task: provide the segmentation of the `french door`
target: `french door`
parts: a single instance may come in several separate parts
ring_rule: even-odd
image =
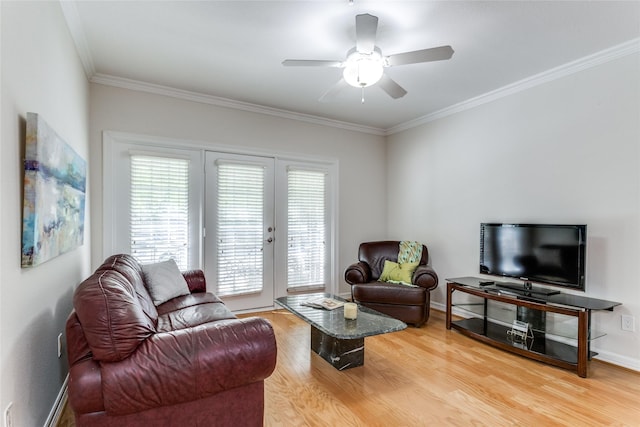
[[[209,152],[205,153],[205,208],[204,269],[209,289],[224,300],[228,308],[234,311],[273,306],[274,297],[274,238],[275,234],[274,217],[274,159],[265,157]]]
[[[271,156],[232,154],[210,151],[210,147],[185,148],[179,143],[139,135],[104,132],[104,199],[103,203],[104,233],[104,254],[131,253],[142,263],[160,262],[173,257],[182,269],[204,269],[208,290],[221,296],[233,311],[272,307],[274,298],[290,294],[337,290],[336,251],[335,247],[337,183],[337,164],[333,161],[291,158],[286,156]]]

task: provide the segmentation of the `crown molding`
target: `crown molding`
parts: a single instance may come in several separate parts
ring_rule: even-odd
[[[60,0],[59,2],[71,36],[75,45],[79,57],[84,69],[87,79],[90,80],[96,73],[96,71],[87,39],[77,7],[76,2]]]
[[[387,129],[385,135],[390,135],[422,125],[442,118],[468,110],[534,87],[580,72],[635,53],[640,53],[640,37],[588,56],[545,71],[481,95],[418,118]]]
[[[97,73],[82,22],[75,1],[59,0],[60,5],[70,33],[87,77],[90,82],[133,90],[162,95],[185,100],[273,116],[363,133],[385,136],[385,129],[335,120],[322,117],[248,103],[220,97],[213,96],[135,80]]]
[[[234,100],[170,87],[141,81],[97,73],[91,78],[89,82],[110,86],[118,87],[136,91],[151,93],[189,101],[255,113],[263,114],[325,126],[382,136],[386,134],[384,129],[324,118],[319,116],[306,114],[249,103]]]
[[[110,75],[97,73],[76,3],[72,1],[58,0],[89,82],[171,97],[201,103],[267,115],[358,132],[382,136],[387,136],[413,128],[458,113],[477,107],[511,95],[588,69],[626,56],[640,52],[640,38],[636,38],[623,43],[510,84],[497,89],[431,113],[386,129],[362,125],[306,114],[219,97]]]
[[[484,94],[410,121],[405,122],[387,129],[383,129],[323,118],[318,116],[310,115],[223,98],[149,83],[102,74],[95,74],[90,78],[90,82],[133,90],[163,95],[180,99],[268,115],[353,131],[383,136],[387,136],[400,132],[455,114],[483,105],[508,96],[615,60],[633,54],[640,53],[640,37],[621,44],[529,77]]]

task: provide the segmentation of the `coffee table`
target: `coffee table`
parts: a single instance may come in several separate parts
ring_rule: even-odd
[[[357,319],[349,320],[344,318],[344,308],[342,307],[332,310],[318,309],[302,305],[303,302],[324,296],[345,302],[344,298],[326,293],[318,293],[283,297],[275,299],[276,303],[299,317],[311,325],[311,349],[337,369],[342,370],[364,365],[364,337],[393,332],[405,329],[407,325],[403,322],[363,306],[358,306],[358,312]]]

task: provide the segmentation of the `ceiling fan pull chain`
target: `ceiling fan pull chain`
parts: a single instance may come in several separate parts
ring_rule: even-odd
[[[361,102],[363,105],[365,101],[364,94],[364,87],[361,88],[362,92],[361,98]]]

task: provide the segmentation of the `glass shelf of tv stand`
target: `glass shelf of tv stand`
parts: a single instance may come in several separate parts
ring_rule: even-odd
[[[572,342],[577,341],[578,318],[576,317],[547,312],[545,318],[545,324],[543,328],[538,325],[531,325],[533,331],[538,333],[545,334],[547,338],[562,342],[568,340]],[[489,301],[487,311],[487,317],[489,321],[505,326],[511,327],[515,319],[517,319],[517,309],[515,305],[496,301]],[[466,297],[475,299],[479,302],[474,301],[464,302],[453,302],[452,306],[454,307],[457,315],[467,318],[484,318],[484,303],[483,298],[470,295],[463,295]],[[588,340],[592,341],[607,334],[596,329],[590,329]]]

